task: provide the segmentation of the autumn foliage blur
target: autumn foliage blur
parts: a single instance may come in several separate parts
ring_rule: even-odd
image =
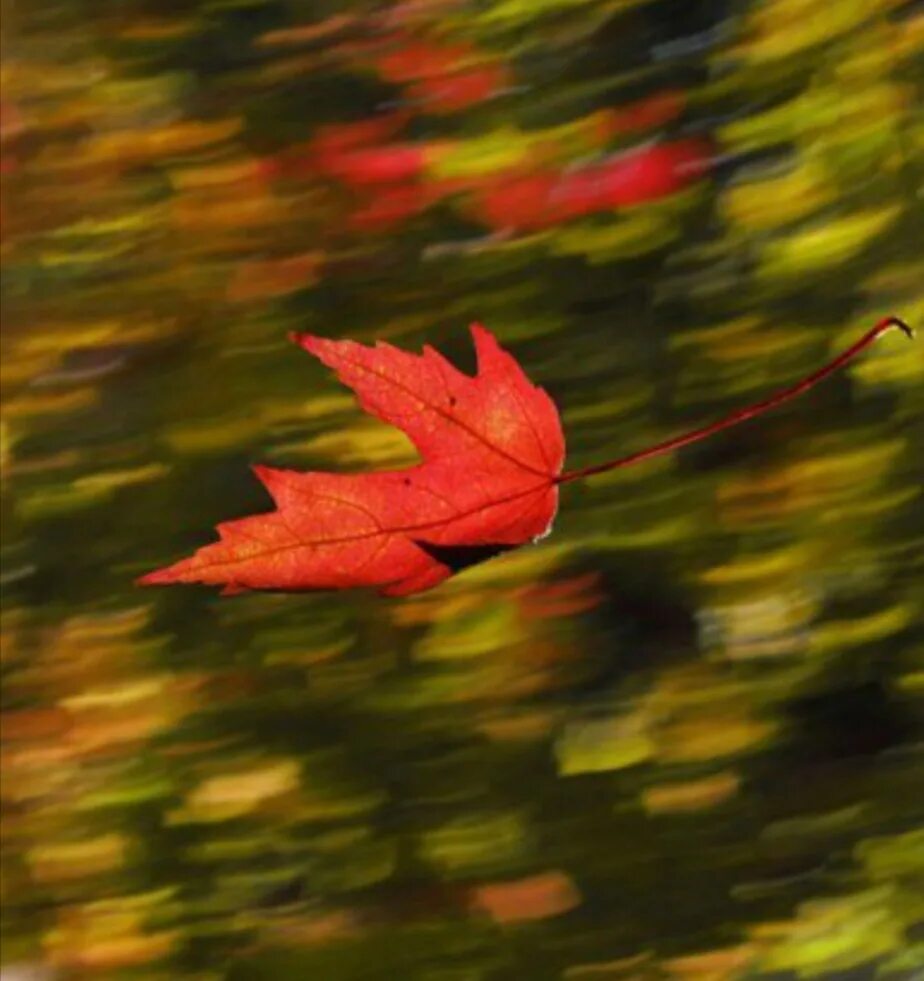
[[[405,466],[416,458],[404,436],[364,418],[325,372],[290,354],[288,331],[439,347],[465,364],[464,325],[483,320],[562,406],[573,466],[648,444],[794,380],[888,312],[922,323],[923,34],[920,5],[892,0],[747,0],[676,5],[627,0],[406,0],[376,4],[201,0],[186,3],[0,2],[0,136],[2,644],[0,935],[4,978],[325,978],[734,981],[747,978],[908,978],[921,971],[922,742],[921,429],[924,358],[891,336],[801,406],[650,467],[604,475],[571,492],[554,540],[474,568],[429,594],[389,604],[366,596],[233,598],[138,593],[134,577],[200,544],[203,527],[269,507],[244,464],[349,471]]]

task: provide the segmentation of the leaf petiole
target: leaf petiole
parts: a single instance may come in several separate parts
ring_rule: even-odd
[[[555,479],[555,483],[563,484],[645,461],[707,438],[723,430],[760,415],[804,393],[837,371],[875,341],[879,336],[893,328],[901,330],[909,339],[914,337],[914,331],[907,323],[894,315],[882,319],[851,346],[821,368],[798,382],[777,392],[764,400],[739,409],[709,424],[617,459],[581,469],[565,471]]]

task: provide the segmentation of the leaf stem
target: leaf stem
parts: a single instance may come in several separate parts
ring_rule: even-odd
[[[911,339],[914,335],[912,328],[897,316],[890,316],[882,319],[852,345],[821,368],[798,382],[777,392],[764,400],[739,409],[709,424],[620,458],[585,468],[563,472],[555,481],[559,484],[563,484],[645,461],[707,438],[720,431],[762,414],[802,394],[837,371],[871,344],[882,334],[893,328],[899,329]]]

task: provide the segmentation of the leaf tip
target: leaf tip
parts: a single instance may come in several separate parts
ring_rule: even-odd
[[[479,322],[472,322],[469,327],[475,350],[479,374],[485,373],[501,352],[501,348],[496,336]]]
[[[316,345],[322,340],[306,332],[290,331],[287,336],[288,340],[293,343],[312,354],[316,354]]]
[[[260,464],[253,464],[249,467],[251,471],[269,493],[273,500],[278,504],[277,496],[281,488],[281,483],[282,473],[277,469]],[[224,524],[234,524],[234,522],[228,522]]]
[[[174,579],[169,567],[164,569],[155,570],[138,577],[134,581],[134,586],[147,586],[166,585],[172,583]]]

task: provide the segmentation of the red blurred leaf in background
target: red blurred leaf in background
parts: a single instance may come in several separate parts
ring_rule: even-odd
[[[477,52],[472,47],[462,44],[447,44],[441,45],[415,40],[405,39],[396,34],[392,48],[377,58],[376,66],[381,76],[389,82],[400,84],[426,77],[440,76],[452,72],[460,66],[477,58]]]
[[[508,75],[501,65],[486,64],[472,67],[465,70],[430,78],[423,78],[409,85],[407,93],[410,98],[421,102],[424,108],[437,112],[449,113],[461,110],[484,102],[496,95],[508,84]]]
[[[335,157],[331,156],[326,162],[328,173],[346,183],[357,186],[395,182],[415,178],[422,174],[427,163],[428,147],[423,144],[405,143],[355,149]]]
[[[349,123],[333,124],[321,127],[310,142],[310,154],[321,172],[336,171],[341,159],[352,152],[376,147],[395,136],[406,124],[410,118],[410,114],[406,112],[389,112],[367,119]]]
[[[333,341],[307,335],[296,336],[297,343],[336,371],[341,381],[355,390],[363,410],[405,431],[419,452],[423,462],[407,469],[360,474],[306,473],[262,467],[253,468],[273,499],[277,510],[219,525],[220,540],[167,568],[142,577],[141,584],[200,583],[225,586],[225,592],[273,589],[291,591],[371,586],[386,595],[404,595],[430,588],[461,568],[544,535],[552,524],[558,501],[557,481],[564,459],[564,441],[557,407],[543,390],[531,384],[520,367],[484,327],[471,326],[479,366],[474,378],[462,373],[429,346],[418,356],[380,342],[371,348],[351,341]]]
[[[478,49],[466,44],[437,44],[411,39],[404,39],[399,35],[394,40],[394,45],[377,59],[376,66],[382,78],[392,83],[406,86],[406,95],[430,111],[451,113],[485,101],[498,93],[509,83],[508,71],[502,64]]]
[[[630,207],[660,200],[676,194],[702,178],[711,165],[711,148],[704,140],[687,139],[661,144],[647,145],[617,154],[601,162],[561,173],[502,174],[492,181],[486,181],[475,195],[475,215],[493,228],[539,229],[601,211]]]

